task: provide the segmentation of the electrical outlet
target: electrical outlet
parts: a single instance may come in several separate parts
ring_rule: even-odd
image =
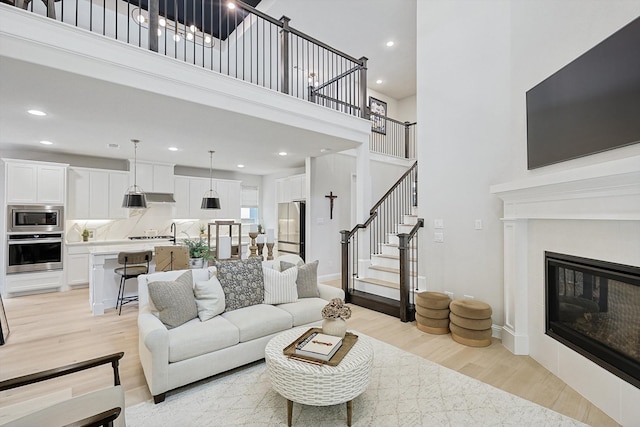
[[[442,232],[437,232],[435,233],[434,234],[434,241],[440,243],[444,242],[444,236]]]
[[[448,296],[449,296],[449,298],[453,300],[454,298],[454,293],[449,291],[445,291],[444,293]]]
[[[444,223],[443,219],[434,219],[434,229],[443,229],[444,227]]]
[[[475,299],[474,296],[468,295],[464,295],[464,298],[467,299],[471,299],[471,300]]]
[[[475,230],[482,230],[483,226],[482,221],[481,219],[476,219],[474,224],[475,226]]]

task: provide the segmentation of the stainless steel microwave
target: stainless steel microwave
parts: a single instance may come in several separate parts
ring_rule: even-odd
[[[7,226],[9,233],[22,232],[63,232],[64,228],[64,207],[51,205],[8,205]]]

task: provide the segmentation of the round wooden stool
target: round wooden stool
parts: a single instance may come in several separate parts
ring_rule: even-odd
[[[452,301],[450,305],[450,326],[452,337],[455,341],[464,345],[475,347],[485,347],[490,345],[492,333],[491,327],[492,323],[491,317],[492,311],[491,307],[487,304],[481,301],[466,299]]]
[[[449,307],[451,300],[448,295],[438,292],[421,292],[416,294],[415,302],[416,310],[416,326],[421,331],[433,334],[446,334],[450,332],[449,327],[449,316],[450,312]]]

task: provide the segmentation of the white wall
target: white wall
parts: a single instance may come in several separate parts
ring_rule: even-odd
[[[419,180],[419,215],[425,219],[425,229],[421,243],[420,275],[426,275],[428,290],[453,291],[456,297],[470,295],[491,305],[493,309],[493,324],[503,325],[503,287],[501,202],[489,193],[491,183],[505,181],[511,160],[509,129],[510,90],[509,57],[510,5],[508,1],[446,1],[418,2],[417,49],[418,100],[417,104]],[[444,219],[444,243],[434,243],[433,219]],[[483,220],[483,230],[474,230],[475,219]]]
[[[417,113],[416,109],[417,101],[417,96],[413,95],[397,101],[397,115],[396,119],[405,122],[403,121],[415,122],[417,118]]]
[[[584,53],[640,15],[640,0],[562,0],[538,0],[534,2],[520,0],[512,2],[511,27],[511,102],[512,174],[514,179],[540,175],[556,171],[593,164],[640,154],[640,144],[609,151],[533,170],[527,172],[526,151],[526,115],[525,92]]]

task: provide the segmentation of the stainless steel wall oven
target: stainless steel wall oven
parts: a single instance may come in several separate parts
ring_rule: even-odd
[[[7,247],[6,270],[7,274],[42,271],[59,270],[63,268],[64,207],[60,206],[28,205],[12,205],[8,207],[7,230]]]

